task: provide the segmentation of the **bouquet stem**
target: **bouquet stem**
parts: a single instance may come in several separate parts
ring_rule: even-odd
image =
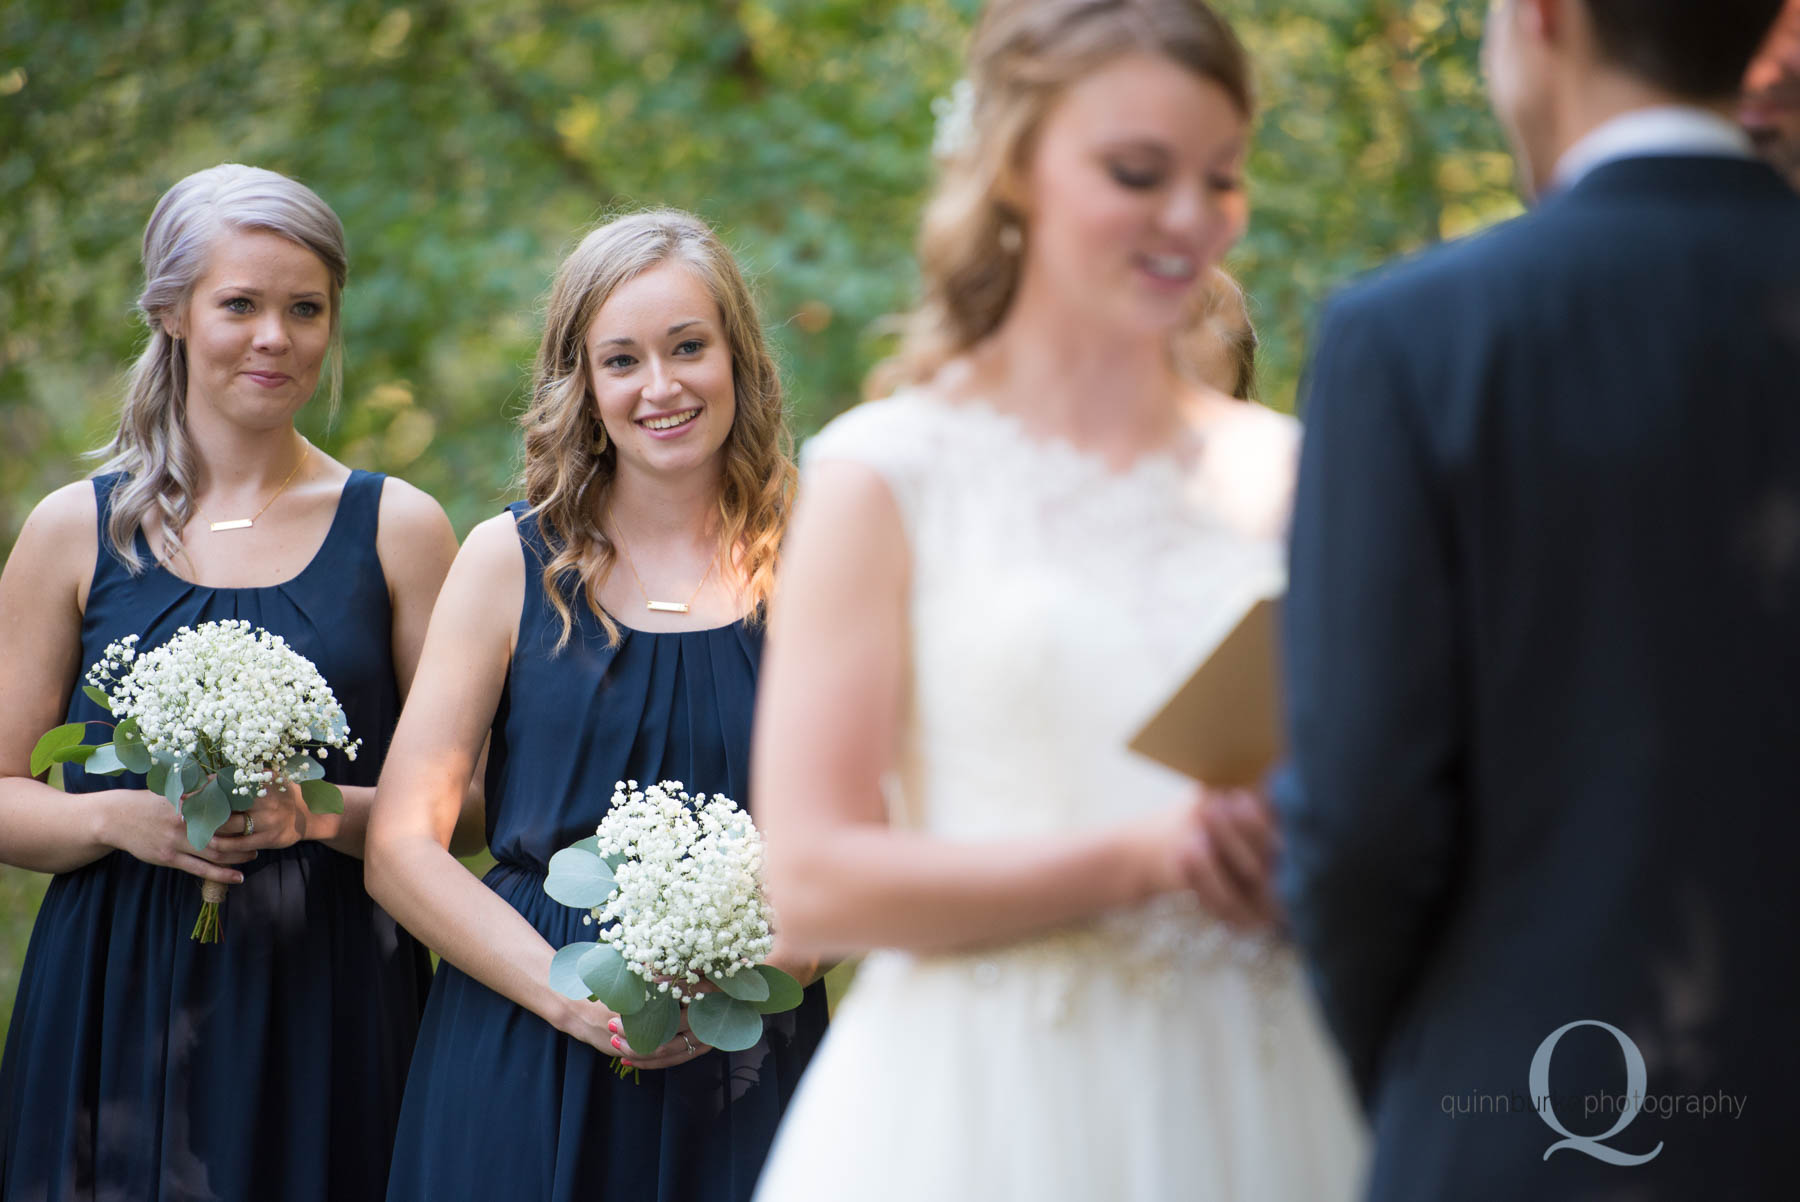
[[[219,943],[222,930],[220,907],[226,897],[227,886],[220,882],[206,880],[201,883],[202,906],[191,936],[192,941],[203,943]]]

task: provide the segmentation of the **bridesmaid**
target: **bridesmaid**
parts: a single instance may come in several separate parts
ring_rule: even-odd
[[[431,626],[417,691],[401,720],[370,832],[369,887],[406,926],[442,954],[406,1093],[389,1198],[726,1200],[748,1198],[781,1114],[826,1024],[823,985],[812,984],[800,1009],[772,1019],[762,1044],[742,1054],[712,1051],[686,1028],[662,1048],[631,1049],[605,1006],[566,999],[547,984],[553,950],[594,933],[542,890],[550,855],[596,829],[616,781],[672,779],[749,804],[748,747],[763,625],[794,479],[779,382],[748,291],[732,256],[701,221],[676,211],[625,216],[590,233],[561,267],[553,284],[524,432],[523,500],[475,529],[457,558]],[[447,853],[461,787],[489,738],[487,839],[498,864],[478,883]],[[803,982],[817,977],[817,963],[784,963]],[[635,1082],[614,1075],[616,1057],[643,1070]]]
[[[328,371],[333,402],[340,388],[340,296],[347,268],[339,219],[309,188],[274,172],[227,163],[184,178],[159,201],[144,235],[141,309],[150,329],[98,475],[53,493],[31,513],[0,579],[0,860],[53,874],[27,954],[0,1075],[0,1197],[23,1199],[241,1199],[345,1202],[382,1197],[403,1079],[430,974],[427,955],[363,891],[359,859],[381,758],[417,661],[430,609],[456,546],[440,506],[406,483],[347,468],[306,442],[293,423]],[[269,794],[196,853],[174,809],[136,777],[90,777],[69,765],[64,795],[28,775],[34,739],[57,722],[105,717],[76,687],[105,645],[129,633],[155,647],[184,625],[242,618],[277,633],[317,664],[341,701],[365,754],[327,760],[327,776],[344,788],[342,816],[311,815],[293,790]],[[191,942],[201,879],[230,883],[221,944]]]

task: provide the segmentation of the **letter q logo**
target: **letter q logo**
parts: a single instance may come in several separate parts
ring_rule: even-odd
[[[1529,1085],[1541,1119],[1564,1138],[1548,1147],[1544,1155],[1545,1161],[1555,1152],[1566,1148],[1579,1151],[1607,1163],[1622,1166],[1642,1165],[1657,1156],[1664,1146],[1661,1141],[1648,1154],[1632,1155],[1608,1146],[1603,1142],[1619,1134],[1634,1120],[1641,1109],[1647,1078],[1646,1066],[1639,1048],[1622,1030],[1606,1022],[1589,1019],[1570,1022],[1550,1034],[1537,1048],[1530,1067]],[[1550,1094],[1549,1069],[1554,1050],[1563,1035],[1572,1029],[1585,1026],[1598,1027],[1612,1033],[1624,1054],[1627,1074],[1625,1098],[1616,1122],[1611,1129],[1597,1136],[1576,1135],[1565,1128],[1556,1116]]]

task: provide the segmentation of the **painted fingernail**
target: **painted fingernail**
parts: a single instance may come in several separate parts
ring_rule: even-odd
[[[627,1068],[636,1068],[637,1066],[633,1062],[628,1059],[621,1058],[621,1064]]]
[[[616,1049],[622,1049],[622,1041],[616,1036],[610,1040],[612,1046]]]
[[[608,1030],[615,1034],[620,1033],[621,1028],[617,1019],[608,1021]]]

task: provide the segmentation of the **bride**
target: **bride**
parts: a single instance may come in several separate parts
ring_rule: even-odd
[[[939,134],[944,169],[919,242],[925,297],[874,390],[896,390],[839,418],[812,441],[766,650],[754,756],[754,792],[769,841],[769,881],[785,939],[829,956],[873,950],[791,1109],[760,1186],[759,1199],[1320,1199],[1349,1196],[1358,1188],[1364,1135],[1291,953],[1277,938],[1268,875],[1276,838],[1260,795],[1203,790],[1125,749],[1128,739],[1256,590],[1277,587],[1296,433],[1289,419],[1186,386],[1170,354],[1217,262],[1246,226],[1243,173],[1252,105],[1246,57],[1228,26],[1199,0],[1001,0],[986,11],[973,43],[963,108]]]

